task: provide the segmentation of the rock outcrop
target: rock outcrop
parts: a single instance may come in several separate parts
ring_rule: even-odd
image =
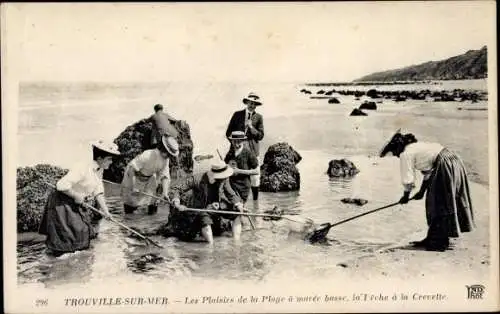
[[[345,198],[341,199],[341,201],[342,203],[353,204],[360,206],[362,206],[369,202],[368,201],[364,199],[356,198]]]
[[[340,104],[340,102],[337,98],[333,97],[329,99],[328,102],[330,104]]]
[[[261,181],[260,190],[267,192],[292,191],[300,189],[300,174],[296,166],[297,163],[301,161],[302,158],[299,153],[286,143],[278,143],[269,147],[264,157],[264,161],[261,167]]]
[[[361,111],[361,109],[370,110],[377,110],[377,106],[375,102],[371,101],[366,101],[362,103],[359,108]]]
[[[331,177],[351,177],[355,175],[360,172],[358,168],[354,165],[354,163],[344,158],[345,159],[335,160],[331,160],[328,165],[328,167],[327,174]]]
[[[130,161],[145,150],[152,148],[151,144],[152,129],[153,125],[151,119],[143,119],[129,126],[117,136],[113,143],[117,144],[122,155],[114,161],[110,168],[104,172],[104,178],[111,181],[120,183],[123,177],[125,168]],[[181,120],[177,120],[174,125],[179,134],[177,138],[179,143],[180,151],[179,156],[177,160],[173,159],[170,163],[170,171],[172,179],[182,178],[187,174],[193,172],[193,143],[191,139],[190,128],[186,122]]]
[[[364,95],[372,98],[392,100],[396,102],[400,102],[408,100],[425,100],[430,99],[436,101],[446,101],[450,102],[457,101],[484,101],[488,100],[488,93],[485,91],[475,91],[460,89],[448,90],[432,91],[428,89],[422,90],[413,90],[381,91],[374,89],[372,89],[367,92],[355,90],[339,90],[338,93],[344,96],[354,96],[357,101],[360,97]]]
[[[38,231],[39,226],[44,209],[49,195],[54,189],[44,182],[55,185],[58,180],[66,174],[69,170],[46,164],[40,164],[33,167],[23,167],[17,168],[16,190],[17,202],[17,232],[34,232]]]
[[[361,110],[357,108],[355,108],[355,110],[354,108],[350,114],[350,116],[367,116],[367,114]]]

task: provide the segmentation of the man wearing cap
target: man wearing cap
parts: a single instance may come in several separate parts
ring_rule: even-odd
[[[243,205],[241,199],[231,187],[230,183],[228,178],[233,174],[233,169],[221,161],[211,165],[211,169],[200,176],[191,175],[186,178],[172,187],[172,201],[175,208],[179,210],[183,214],[173,219],[182,219],[182,215],[194,216],[194,225],[185,227],[196,231],[191,233],[190,230],[180,230],[183,234],[188,235],[183,240],[192,240],[200,230],[203,237],[209,244],[213,244],[213,239],[212,224],[219,221],[219,216],[232,220],[232,227],[233,237],[235,241],[239,241],[241,233],[241,220],[239,215],[225,214],[218,215],[205,212],[193,214],[184,212],[186,208],[180,201],[180,195],[190,190],[193,191],[192,201],[189,207],[205,209],[243,212]]]
[[[425,205],[428,231],[425,239],[411,243],[417,247],[421,247],[431,251],[444,251],[450,248],[449,238],[458,238],[462,232],[471,232],[475,227],[474,216],[467,173],[463,162],[457,154],[437,143],[419,142],[413,134],[401,134],[399,129],[384,147],[379,156],[383,157],[390,152],[400,159],[401,180],[405,191],[399,202],[404,205],[409,202],[411,192],[415,186],[415,171],[420,171],[423,175],[423,180],[420,189],[411,199],[422,199],[426,193]]]
[[[127,165],[121,185],[121,193],[124,206],[124,210],[126,214],[132,213],[140,207],[148,206],[148,214],[155,214],[157,211],[157,206],[152,197],[146,194],[155,195],[159,184],[161,184],[163,196],[168,200],[168,194],[170,183],[170,175],[169,160],[178,156],[179,152],[179,147],[177,142],[173,137],[169,137],[164,135],[160,145],[153,149],[147,150],[137,156]]]
[[[226,132],[226,136],[228,140],[232,132],[237,131],[242,131],[247,138],[246,142],[250,150],[259,159],[259,143],[264,137],[263,116],[255,111],[256,107],[262,105],[262,103],[259,96],[254,93],[251,93],[243,99],[243,103],[248,107],[243,110],[234,112],[228,125]],[[251,184],[251,188],[254,200],[258,200],[258,194],[260,183],[260,171],[258,174],[250,176]]]
[[[172,136],[170,137],[177,138],[178,136],[178,132],[174,126],[174,125],[177,120],[163,110],[163,106],[161,104],[157,104],[153,107],[155,112],[149,119],[153,124],[151,139],[151,147],[153,148],[160,143],[163,135]]]
[[[100,210],[104,213],[106,218],[111,218],[104,196],[104,189],[102,179],[103,171],[109,168],[115,157],[120,155],[117,145],[113,143],[107,143],[103,141],[92,143],[93,161],[78,164],[71,168],[69,172],[56,183],[56,190],[49,195],[39,228],[39,233],[47,236],[46,243],[49,253],[56,256],[75,251],[89,249],[90,240],[97,237],[99,222],[102,216],[93,212],[82,204],[88,203],[92,205],[97,204]]]
[[[251,186],[250,175],[258,175],[258,160],[252,151],[247,147],[244,144],[247,138],[244,132],[240,131],[233,131],[228,139],[231,141],[231,146],[229,151],[225,157],[225,162],[229,164],[233,169],[234,173],[229,179],[231,186],[239,195],[244,203],[247,201]]]

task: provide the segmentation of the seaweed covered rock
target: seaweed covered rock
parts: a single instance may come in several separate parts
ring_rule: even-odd
[[[360,206],[362,206],[369,202],[368,201],[364,199],[358,198],[345,198],[341,199],[341,201],[342,203],[353,204]]]
[[[373,101],[366,101],[362,103],[359,108],[361,111],[361,109],[370,110],[377,110],[377,106],[375,102]]]
[[[104,172],[104,179],[120,183],[123,177],[125,168],[130,161],[145,150],[152,148],[151,141],[153,124],[150,118],[143,119],[129,126],[117,136],[113,143],[117,144],[122,155],[113,162],[109,169]],[[177,120],[173,125],[179,133],[177,139],[179,143],[180,152],[177,160],[173,159],[170,163],[170,172],[173,179],[184,177],[187,173],[191,173],[193,169],[193,143],[191,137],[189,125],[185,121]]]
[[[127,262],[127,266],[131,268],[134,272],[145,272],[154,269],[152,265],[161,263],[165,261],[165,258],[157,254],[152,253],[148,253],[140,256],[134,259]]]
[[[361,110],[357,108],[355,108],[350,114],[350,116],[367,116],[367,114]]]
[[[40,164],[33,167],[23,167],[17,168],[16,190],[17,202],[17,232],[30,232],[37,231],[40,223],[41,218],[48,196],[54,190],[44,182],[55,185],[58,180],[66,174],[69,170],[46,164]]]
[[[354,163],[344,158],[345,159],[335,160],[331,160],[329,163],[327,173],[330,177],[350,177],[355,175],[359,173],[359,169],[354,165]]]
[[[296,166],[297,163],[301,161],[302,158],[299,153],[286,143],[278,143],[269,147],[264,157],[264,161],[261,167],[261,181],[260,190],[267,192],[289,191],[300,190],[300,174]]]
[[[379,98],[381,97],[380,93],[379,95],[376,89],[371,89],[367,91],[366,96],[372,98]]]

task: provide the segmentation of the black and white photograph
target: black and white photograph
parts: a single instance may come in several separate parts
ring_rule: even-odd
[[[492,1],[368,1],[364,2],[87,3],[2,3],[1,8],[4,311],[11,313],[259,313],[499,311],[498,170],[496,3]]]

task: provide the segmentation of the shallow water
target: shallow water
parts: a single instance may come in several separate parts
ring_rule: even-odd
[[[366,117],[348,117],[352,108],[360,103],[352,97],[340,97],[342,104],[332,105],[323,100],[312,100],[298,92],[302,86],[281,84],[270,85],[198,84],[173,83],[164,85],[95,87],[85,88],[23,87],[20,96],[18,139],[20,166],[46,162],[67,167],[87,153],[89,141],[100,137],[112,139],[126,126],[150,114],[154,103],[162,102],[173,115],[190,122],[196,153],[216,155],[215,148],[225,152],[224,128],[232,112],[240,108],[241,97],[251,91],[258,91],[266,103],[260,109],[265,119],[266,137],[262,144],[262,155],[268,146],[279,141],[288,141],[304,158],[298,165],[301,175],[301,188],[299,192],[281,193],[262,193],[258,205],[249,200],[247,207],[252,210],[266,210],[277,204],[281,209],[296,209],[317,223],[337,221],[395,202],[401,195],[397,159],[392,157],[381,159],[374,157],[387,138],[399,127],[409,130],[422,140],[437,141],[458,152],[465,161],[475,189],[487,190],[488,175],[487,112],[457,110],[458,103],[434,103],[410,101],[397,104],[387,100]],[[172,238],[152,237],[166,248],[158,249],[131,237],[128,232],[107,221],[102,221],[100,234],[90,250],[55,259],[45,256],[43,242],[18,243],[18,283],[41,282],[50,287],[86,283],[95,284],[108,279],[121,283],[154,282],[173,278],[186,281],[202,279],[221,280],[263,280],[282,277],[333,276],[342,269],[337,265],[388,246],[422,237],[426,230],[423,200],[403,206],[398,205],[333,228],[330,232],[328,245],[309,245],[294,234],[289,234],[286,220],[273,223],[258,220],[255,232],[246,224],[241,245],[235,245],[228,234],[217,239],[214,249],[208,249],[204,242],[186,243]],[[329,159],[348,158],[362,171],[354,178],[347,180],[332,180],[325,174]],[[122,219],[125,224],[153,230],[166,218],[167,213],[161,211],[153,217],[139,213]],[[165,259],[160,263],[139,267],[132,261],[146,253],[158,254]],[[366,198],[369,202],[361,207],[339,202],[344,197]],[[479,210],[488,208],[488,199],[472,199]],[[108,194],[110,206],[118,210],[121,205],[117,197]]]

